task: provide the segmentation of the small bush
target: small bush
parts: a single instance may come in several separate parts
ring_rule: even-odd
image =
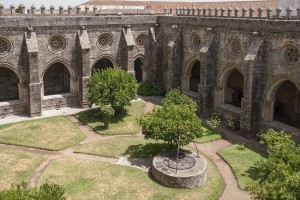
[[[154,87],[152,83],[148,81],[142,81],[142,82],[138,89],[137,93],[140,95],[146,96],[150,96],[153,95],[154,91]]]
[[[10,189],[6,190],[0,191],[0,200],[63,200],[67,199],[64,196],[65,190],[62,186],[52,183],[47,183],[47,182],[40,186],[40,188],[30,188],[27,183],[23,181],[23,182],[16,185],[12,185]]]
[[[210,126],[208,127],[213,130],[220,126],[221,121],[221,117],[220,113],[213,113],[210,119],[208,120],[207,121],[207,125]],[[212,131],[210,130],[209,132],[208,130],[209,134],[212,134]]]
[[[243,143],[242,144],[238,143],[237,145],[237,149],[241,151],[245,150],[245,147]]]
[[[231,116],[228,120],[228,125],[231,129],[235,129],[239,128],[240,120],[239,122],[239,118],[238,120],[237,118],[232,116],[232,118]]]
[[[160,96],[164,96],[166,93],[165,89],[162,87],[158,86],[154,86],[153,93],[153,95]]]

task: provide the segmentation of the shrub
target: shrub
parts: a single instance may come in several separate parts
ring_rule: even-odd
[[[135,78],[130,74],[118,67],[109,68],[102,70],[95,70],[91,78],[88,83],[88,90],[87,95],[90,103],[95,104],[100,106],[103,105],[111,105],[115,110],[119,110],[124,108],[125,106],[130,105],[130,101],[137,98],[137,84]]]
[[[153,93],[153,95],[160,96],[164,96],[166,93],[165,89],[162,87],[158,86],[154,86]]]
[[[149,81],[142,81],[141,84],[138,89],[138,94],[141,95],[145,96],[149,96],[153,95],[154,92],[154,88],[153,84]]]
[[[167,105],[166,106],[173,104],[174,105],[182,105],[187,106],[187,107],[195,112],[197,107],[197,105],[195,101],[187,96],[183,94],[178,90],[180,89],[174,89],[172,90],[166,94],[166,96],[163,100],[163,105]]]
[[[62,186],[52,183],[45,183],[38,188],[30,188],[27,183],[23,181],[22,183],[16,185],[12,185],[10,189],[6,190],[0,191],[0,200],[52,200],[63,200],[67,199],[64,196],[65,190]]]
[[[256,166],[257,170],[257,179],[249,183],[247,189],[251,194],[253,199],[269,200],[278,199],[291,200],[300,199],[300,146],[295,144],[291,137],[291,134],[286,133],[283,131],[277,132],[271,129],[267,131],[260,133],[259,136],[261,139],[261,144],[266,145],[268,154],[269,154],[268,159],[258,162]]]
[[[239,122],[239,118],[238,120],[237,118],[232,116],[232,118],[231,116],[228,120],[228,125],[231,129],[235,129],[239,128],[240,120]]]
[[[209,127],[209,128],[214,130],[215,129],[220,126],[221,120],[221,118],[220,113],[213,113],[210,119],[208,121],[207,119],[207,124]],[[210,133],[208,134],[212,134],[212,131],[211,130],[207,131]]]

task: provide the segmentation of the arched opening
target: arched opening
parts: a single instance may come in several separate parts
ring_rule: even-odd
[[[190,84],[189,82],[190,87],[190,91],[197,92],[198,92],[198,85],[200,82],[200,62],[198,61],[196,61],[193,66],[191,71],[190,78]]]
[[[102,70],[108,68],[112,68],[114,66],[112,62],[108,59],[107,58],[103,58],[99,60],[94,64],[93,68],[93,72],[91,73],[93,73],[95,69],[100,70]]]
[[[241,102],[243,95],[244,82],[244,78],[242,74],[236,69],[234,69],[230,74],[228,77],[225,90],[225,103],[227,103],[233,105],[237,107],[241,107]]]
[[[281,84],[277,90],[275,98],[274,111],[274,120],[290,125],[295,127],[300,128],[300,92],[298,88],[297,88],[295,84],[288,80],[286,80]]]
[[[134,65],[135,77],[138,83],[142,81],[143,79],[142,75],[143,76],[142,68],[143,64],[141,58],[137,58],[136,60],[135,58]]]
[[[50,95],[65,93],[69,93],[70,91],[70,76],[69,72],[67,68],[64,64],[60,63],[55,63],[50,66],[45,73],[43,78],[44,88],[44,94],[45,96]]]
[[[10,69],[4,67],[0,67],[0,102],[12,100],[18,100],[19,98],[19,88],[18,83],[19,85],[19,79],[15,72]]]

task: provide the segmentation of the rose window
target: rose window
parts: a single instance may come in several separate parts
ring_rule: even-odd
[[[242,46],[240,40],[237,38],[233,38],[229,40],[227,44],[227,51],[229,55],[230,56],[235,58],[236,57],[240,56],[242,52]]]
[[[49,45],[50,49],[51,50],[55,52],[57,52],[65,49],[66,45],[66,41],[64,37],[56,35],[54,36],[52,36],[49,41]]]
[[[98,40],[98,44],[100,48],[107,48],[111,46],[113,42],[112,36],[108,33],[103,33],[99,36]]]
[[[0,53],[4,53],[8,51],[8,45],[6,41],[2,39],[0,39]]]
[[[292,65],[296,63],[297,63],[297,62],[299,59],[299,52],[297,48],[295,47],[291,47],[287,49],[286,50],[284,56],[286,63]]]
[[[136,44],[141,47],[144,47],[146,45],[147,41],[147,35],[143,34],[139,35],[138,36],[136,39]]]

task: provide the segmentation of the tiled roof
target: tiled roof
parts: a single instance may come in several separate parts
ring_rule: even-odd
[[[244,1],[221,2],[176,2],[154,1],[133,1],[105,0],[91,0],[91,1],[81,4],[81,6],[109,6],[144,6],[156,12],[163,12],[164,7],[171,8],[175,11],[176,8],[185,7],[192,8],[190,7],[209,8],[220,8],[224,7],[225,9],[230,7],[234,9],[235,7],[250,9],[248,8],[253,7],[256,11],[258,8],[262,8],[264,10],[269,7],[270,7],[274,10],[278,5],[277,4],[277,0],[266,0]]]

